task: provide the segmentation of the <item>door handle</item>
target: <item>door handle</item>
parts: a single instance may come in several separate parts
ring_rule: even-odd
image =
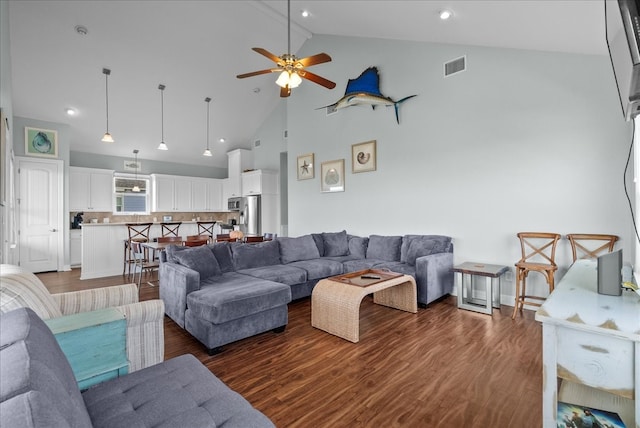
[[[50,232],[57,232],[57,229],[53,228],[55,229],[51,229]]]

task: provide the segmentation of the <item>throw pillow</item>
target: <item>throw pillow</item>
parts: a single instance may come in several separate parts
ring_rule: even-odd
[[[348,244],[349,250],[350,255],[363,259],[366,258],[366,254],[369,238],[365,237],[349,236]]]
[[[203,280],[213,276],[218,276],[222,274],[220,267],[211,249],[207,246],[200,246],[198,247],[185,247],[186,249],[173,252],[173,256],[177,261],[180,264],[196,271],[200,274],[200,279]]]
[[[415,239],[410,243],[407,253],[407,258],[406,263],[412,266],[415,266],[416,259],[420,257],[432,254],[438,252],[437,249],[438,243],[436,240],[428,239]]]
[[[272,240],[259,243],[245,244],[241,244],[236,246],[232,246],[233,262],[236,270],[241,270],[280,264],[280,253],[278,240]]]
[[[407,257],[408,249],[411,244],[414,240],[431,240],[436,241],[437,247],[442,249],[436,252],[435,247],[433,253],[440,252],[452,252],[451,247],[451,237],[442,235],[405,235],[403,239],[401,250],[401,257],[400,261],[407,264]]]
[[[297,261],[316,259],[320,257],[318,249],[311,235],[304,235],[296,238],[286,237],[277,238],[280,245],[280,254],[282,263],[285,264]]]
[[[344,256],[349,255],[349,248],[348,243],[347,234],[345,230],[340,232],[330,233],[322,233],[324,248],[324,256]]]
[[[387,236],[371,235],[369,238],[369,242],[367,247],[366,258],[369,259],[375,259],[387,261],[400,261],[400,253],[402,242],[402,236]]]
[[[324,257],[324,242],[323,237],[321,233],[312,233],[311,235],[317,247],[320,257]]]
[[[225,273],[234,271],[231,248],[231,243],[224,241],[222,242],[218,242],[214,244],[209,246],[213,252],[222,272]]]

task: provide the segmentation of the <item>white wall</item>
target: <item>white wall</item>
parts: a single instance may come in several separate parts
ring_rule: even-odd
[[[333,92],[306,81],[287,100],[289,171],[289,229],[291,237],[311,232],[345,230],[358,235],[423,233],[451,235],[455,240],[455,262],[474,261],[512,266],[520,257],[517,231],[544,231],[562,233],[611,233],[619,235],[626,260],[633,260],[631,221],[622,183],[623,173],[631,137],[631,126],[622,119],[609,57],[367,39],[315,36],[304,45],[298,57],[327,51],[334,61],[314,67],[312,71],[338,83]],[[396,124],[392,108],[350,107],[330,116],[316,108],[336,102],[343,94],[348,79],[355,78],[370,65],[380,69],[382,94],[395,99],[418,93],[400,108],[400,125]],[[347,191],[339,193],[320,193],[320,162],[345,158]],[[351,144],[377,139],[378,164],[375,172],[351,174]],[[313,151],[317,168],[314,180],[296,181],[296,156]],[[466,54],[468,71],[443,79],[443,63]],[[559,278],[566,270],[571,260],[569,242],[564,240],[558,246]],[[503,302],[513,302],[513,276],[503,289]],[[546,289],[546,284],[535,279],[533,292]]]

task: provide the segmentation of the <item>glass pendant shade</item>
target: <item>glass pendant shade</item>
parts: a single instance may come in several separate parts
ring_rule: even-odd
[[[114,140],[110,133],[106,132],[100,141],[108,143],[113,143],[114,141]]]
[[[137,184],[138,160],[137,162],[138,154],[139,150],[138,149],[134,149],[135,161],[135,169],[136,167],[135,174],[135,179],[136,183],[133,187],[131,191],[135,193],[139,193],[140,191],[140,189],[138,185]]]
[[[132,192],[139,193],[140,191],[140,189],[138,185],[134,185],[133,189],[132,187]]]
[[[284,88],[288,85],[289,81],[289,74],[287,71],[283,71],[279,76],[276,82],[277,85]]]
[[[295,72],[292,72],[289,78],[289,87],[292,88],[297,88],[300,84],[302,81],[301,77]]]
[[[212,156],[212,152],[208,148],[203,152],[203,156],[211,157]]]
[[[164,151],[168,150],[168,147],[165,142],[161,142],[157,148],[159,150],[164,150]]]

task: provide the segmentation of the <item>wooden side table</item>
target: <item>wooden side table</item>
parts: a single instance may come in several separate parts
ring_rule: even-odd
[[[69,362],[81,390],[86,389],[96,384],[128,373],[129,364],[126,355],[126,320],[122,313],[112,308],[81,313],[45,320],[46,324],[52,331]]]
[[[493,308],[500,308],[500,300],[501,276],[510,269],[506,266],[470,262],[466,262],[456,266],[452,269],[456,276],[458,308],[469,310],[486,314],[492,315]],[[473,296],[473,276],[485,277],[485,299],[480,299]]]

